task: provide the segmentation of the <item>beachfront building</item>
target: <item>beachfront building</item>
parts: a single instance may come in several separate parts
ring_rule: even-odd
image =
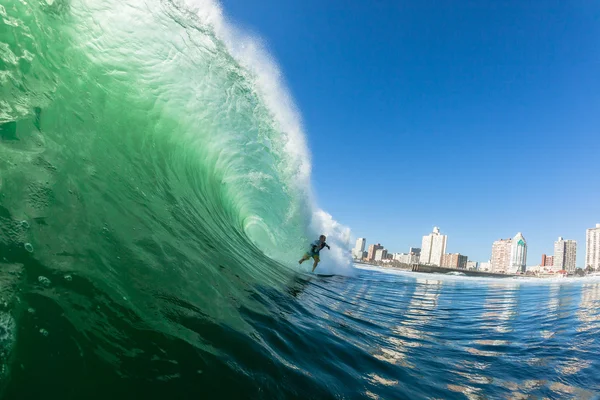
[[[367,239],[363,238],[359,238],[357,239],[356,240],[356,244],[354,247],[354,254],[359,254],[362,256],[363,251],[365,251],[365,246],[367,243]]]
[[[466,265],[466,269],[469,270],[477,270],[478,268],[478,262],[474,261],[467,261]]]
[[[590,228],[586,230],[586,249],[585,268],[590,267],[596,270],[600,270],[600,224],[596,224],[596,228]]]
[[[410,264],[410,254],[406,253],[394,253],[393,258],[393,260],[400,262],[398,263],[406,264]]]
[[[398,261],[399,263],[412,265],[420,263],[419,262],[419,255],[416,254],[412,252],[408,252],[410,253],[394,253],[393,258],[393,260]]]
[[[419,264],[420,260],[421,249],[419,248],[415,248],[411,247],[410,249],[409,247],[410,263],[408,264],[414,265]]]
[[[510,264],[512,245],[512,239],[500,239],[494,242],[492,248],[492,254],[490,270],[495,273],[507,273]]]
[[[560,236],[554,245],[553,270],[555,271],[566,270],[570,274],[574,274],[576,267],[576,241],[572,240],[565,240]]]
[[[492,271],[491,266],[491,260],[486,261],[488,262],[481,262],[478,269],[479,271],[483,271],[487,272]]]
[[[549,268],[545,266],[541,265],[526,266],[526,271],[529,273],[538,274],[542,272],[547,272],[546,268]]]
[[[376,251],[383,248],[378,242],[377,244],[373,244],[369,246],[367,256],[367,260],[370,261],[374,261],[375,259]]]
[[[540,265],[543,267],[549,267],[553,266],[553,256],[548,256],[545,254],[543,254],[542,257],[542,261]]]
[[[375,253],[375,261],[379,261],[386,260],[387,258],[387,250],[383,248],[379,248],[381,249],[377,249]]]
[[[525,273],[526,269],[527,248],[527,244],[525,238],[520,231],[512,240],[511,246],[510,265],[509,269],[509,273]]]
[[[447,236],[440,234],[440,231],[438,227],[434,227],[433,232],[426,236],[423,236],[420,258],[419,264],[441,266],[442,256],[445,254],[447,241]]]
[[[421,252],[421,248],[410,247],[409,249],[409,253],[413,254],[417,256],[420,256]]]
[[[467,256],[462,255],[458,253],[454,253],[452,254],[445,254],[442,256],[441,265],[442,267],[460,269],[466,269],[468,258]]]

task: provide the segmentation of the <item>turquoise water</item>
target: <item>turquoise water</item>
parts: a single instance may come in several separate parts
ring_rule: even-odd
[[[598,281],[518,283],[357,270],[348,262],[349,231],[315,205],[310,185],[310,160],[300,119],[277,68],[260,44],[228,25],[217,3],[188,1],[0,0],[0,394],[6,399],[259,398],[421,398],[533,396],[555,398],[592,398],[598,390]],[[326,233],[333,250],[324,253],[319,272],[339,274],[332,278],[307,277],[308,263],[299,268],[297,260],[319,233]]]

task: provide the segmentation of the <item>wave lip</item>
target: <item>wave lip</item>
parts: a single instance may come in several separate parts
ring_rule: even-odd
[[[334,247],[332,253],[322,261],[321,268],[333,272],[339,273],[351,271],[350,240],[351,231],[334,220],[332,216],[319,208],[314,200],[310,183],[310,175],[311,169],[310,158],[299,112],[286,86],[280,69],[267,51],[259,38],[249,36],[228,22],[220,5],[214,1],[203,2],[201,6],[192,0],[187,0],[183,3],[191,10],[207,25],[212,27],[217,38],[223,42],[230,53],[248,74],[253,88],[269,110],[275,129],[284,145],[280,148],[283,155],[278,166],[287,183],[296,187],[296,195],[302,198],[298,207],[306,209],[302,212],[303,224],[309,224],[304,230],[304,237],[287,237],[290,241],[310,242],[314,236],[325,234]],[[291,243],[280,243],[269,229],[261,229],[259,234],[253,235],[252,231],[256,229],[256,225],[264,225],[264,219],[254,216],[249,218],[248,225],[255,229],[249,230],[251,238],[257,239],[258,245],[265,242],[272,246],[284,246],[289,247]],[[289,262],[298,256],[292,254],[278,257],[280,261]],[[294,212],[294,206],[290,207],[284,221],[287,221]],[[263,241],[265,236],[269,239]]]

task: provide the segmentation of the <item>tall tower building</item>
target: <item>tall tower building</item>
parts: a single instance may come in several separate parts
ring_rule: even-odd
[[[588,266],[597,270],[600,270],[600,224],[596,224],[596,228],[590,228],[586,230],[586,251],[585,266],[587,269]]]
[[[442,257],[446,253],[447,235],[441,235],[438,227],[434,227],[433,232],[426,236],[423,236],[420,259],[419,263],[439,266],[441,265]]]
[[[378,244],[374,244],[370,245],[368,249],[367,260],[370,261],[374,261],[375,259],[376,251],[380,249],[383,249],[383,245],[382,247],[378,242]]]
[[[527,242],[520,231],[512,240],[511,247],[509,273],[516,273],[518,272],[525,273],[526,269],[527,247]]]
[[[358,252],[362,253],[365,249],[366,242],[366,238],[358,238],[356,242],[355,249]]]
[[[510,265],[512,245],[512,239],[501,239],[494,242],[492,248],[491,268],[491,272],[500,273],[507,273]]]
[[[354,257],[358,258],[362,258],[363,253],[365,249],[366,242],[366,238],[358,238],[356,242],[355,248],[353,249],[353,253]]]
[[[560,236],[554,245],[553,269],[557,271],[566,270],[570,274],[574,273],[576,268],[576,241],[572,240],[565,240]]]
[[[564,264],[568,273],[575,273],[577,262],[577,242],[574,240],[567,240],[565,244],[565,262]]]

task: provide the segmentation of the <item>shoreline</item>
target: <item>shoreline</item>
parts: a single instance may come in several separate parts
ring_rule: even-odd
[[[559,279],[584,278],[588,276],[559,276],[561,275],[551,276],[528,275],[522,274],[505,274],[483,271],[467,270],[443,267],[427,265],[417,265],[404,267],[390,266],[362,262],[353,261],[353,264],[361,265],[385,269],[389,269],[398,271],[413,272],[427,274],[431,274],[435,273],[440,274],[447,274],[451,272],[456,272],[462,275],[455,275],[458,276],[485,277],[502,279],[511,278],[534,278],[543,280],[548,279]]]

